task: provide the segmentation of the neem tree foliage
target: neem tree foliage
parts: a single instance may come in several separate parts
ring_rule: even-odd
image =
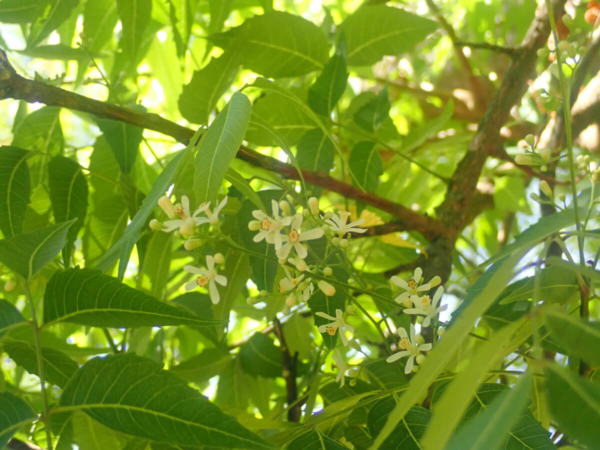
[[[597,123],[600,116],[598,4],[571,0],[350,1],[270,0],[1,0],[0,9],[0,84],[2,128],[0,135],[0,257],[2,284],[0,311],[0,448],[97,449],[497,449],[600,448],[600,329],[597,320],[599,177]]]

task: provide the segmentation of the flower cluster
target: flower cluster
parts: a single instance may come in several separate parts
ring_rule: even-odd
[[[427,283],[422,285],[420,284],[422,279],[422,269],[418,267],[414,271],[412,279],[408,281],[408,282],[399,277],[395,276],[391,278],[392,283],[393,283],[401,289],[405,291],[394,299],[396,302],[403,305],[407,308],[413,307],[413,304],[419,304],[420,293],[427,291],[439,284],[442,280],[438,277],[435,277]]]
[[[421,336],[415,336],[415,327],[411,323],[410,330],[410,338],[409,336],[404,328],[398,328],[398,334],[401,338],[398,344],[400,351],[390,356],[385,360],[389,363],[392,363],[407,356],[408,358],[405,368],[405,373],[408,374],[412,372],[414,367],[415,362],[420,365],[424,361],[425,357],[422,353],[431,350],[432,344],[424,344]]]
[[[348,340],[345,331],[349,331],[350,333],[354,333],[354,328],[345,322],[343,316],[343,311],[339,309],[336,309],[336,316],[334,317],[326,313],[322,312],[316,312],[315,314],[318,316],[332,321],[331,323],[322,325],[318,328],[319,332],[324,333],[328,333],[329,335],[334,336],[339,328],[340,332],[340,337],[344,346],[347,346],[349,341]]]
[[[226,287],[228,281],[226,277],[218,274],[215,267],[215,263],[224,263],[224,258],[221,254],[217,253],[214,257],[210,255],[206,256],[206,268],[200,268],[190,265],[184,266],[184,271],[198,276],[193,280],[189,282],[185,285],[185,290],[190,291],[198,287],[206,288],[208,285],[209,294],[213,304],[218,304],[220,300],[220,295],[216,285],[217,284]]]

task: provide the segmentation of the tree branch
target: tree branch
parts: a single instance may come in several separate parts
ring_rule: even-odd
[[[517,56],[519,49],[512,47],[505,47],[487,43],[483,42],[483,43],[470,42],[462,41],[457,41],[453,43],[457,47],[470,47],[468,48],[487,50],[499,53],[502,53],[512,57]]]
[[[293,422],[299,422],[301,415],[301,404],[293,405],[296,401],[298,397],[297,385],[296,381],[297,373],[297,366],[298,352],[295,353],[293,357],[290,354],[279,319],[276,317],[273,319],[274,329],[280,343],[280,349],[282,354],[283,376],[286,382],[287,398],[287,402],[288,406],[295,405],[288,410],[288,421]]]

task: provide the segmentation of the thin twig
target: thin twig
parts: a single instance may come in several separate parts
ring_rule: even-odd
[[[457,47],[467,47],[475,49],[481,49],[506,54],[512,57],[516,56],[520,50],[518,48],[510,47],[505,47],[497,45],[486,43],[481,43],[462,41],[457,41],[453,43]]]
[[[297,384],[296,380],[297,376],[297,368],[298,352],[295,352],[294,356],[291,356],[283,332],[281,324],[278,318],[276,316],[273,320],[274,325],[274,329],[280,343],[280,349],[282,356],[283,373],[282,375],[286,382],[287,400],[287,405],[295,405],[288,410],[288,421],[293,422],[299,422],[301,415],[301,403],[296,403],[298,397]]]

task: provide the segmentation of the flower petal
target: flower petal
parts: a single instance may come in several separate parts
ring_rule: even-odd
[[[303,221],[303,216],[300,214],[295,214],[291,222],[291,225],[293,229],[298,230],[301,228]]]
[[[392,283],[393,283],[397,286],[403,289],[408,290],[409,287],[407,282],[403,279],[397,276],[393,276],[391,279]]]
[[[321,238],[324,234],[324,232],[322,228],[313,228],[315,229],[308,230],[301,233],[300,233],[299,237],[299,241],[304,241],[317,239]]]
[[[186,217],[187,218],[191,216],[190,209],[190,202],[188,197],[184,195],[181,199],[181,205],[182,203],[184,213]]]
[[[206,258],[207,267],[209,271],[214,271],[214,257],[211,255],[207,255]]]
[[[395,353],[387,358],[386,360],[389,364],[390,363],[394,362],[410,354],[408,351],[401,351],[396,353]]]
[[[299,258],[304,259],[307,257],[308,253],[306,248],[303,244],[299,243],[298,243],[293,244],[293,245]]]
[[[228,198],[226,195],[223,199],[215,209],[213,213],[216,217],[220,212],[225,206],[227,204]]]
[[[426,344],[423,344],[418,347],[418,350],[423,351],[427,351],[431,350],[432,346],[431,342]]]
[[[348,340],[342,328],[341,330],[340,328],[339,333],[340,337],[344,346],[347,346],[348,344]]]
[[[252,216],[256,219],[260,221],[261,221],[266,218],[268,218],[268,216],[261,210],[256,210],[252,211]]]
[[[345,325],[344,323],[344,329],[352,333],[353,335],[355,331],[353,327],[350,325],[346,323]]]
[[[195,289],[198,285],[196,279],[193,279],[195,280],[190,281],[184,285],[185,290],[187,291],[191,291]]]
[[[428,327],[430,324],[431,320],[431,316],[427,315],[429,316],[426,316],[424,320],[423,319],[422,327]]]
[[[408,308],[403,310],[404,313],[412,315],[417,315],[421,314],[422,315],[426,315],[426,313],[424,310],[416,308]]]
[[[277,201],[276,200],[272,200],[272,213],[274,218],[277,219],[279,216],[279,206]]]
[[[280,259],[287,259],[291,250],[292,246],[293,245],[288,242],[287,243],[280,247],[280,248],[277,252],[277,257]]]
[[[398,328],[397,331],[398,335],[402,338],[408,338],[408,336],[407,332],[405,328]]]
[[[408,292],[404,292],[395,298],[395,301],[400,304],[402,304],[405,300],[409,298],[410,294]]]
[[[170,232],[175,230],[179,228],[183,223],[183,220],[178,219],[174,220],[164,221],[162,231],[166,232]]]
[[[209,283],[209,291],[211,300],[213,304],[218,304],[220,300],[220,296],[216,285],[213,279]]]
[[[215,279],[214,277],[215,282],[221,285],[222,286],[227,286],[227,283],[228,281],[226,277],[222,275],[215,275]]]
[[[192,274],[202,275],[206,272],[205,271],[197,267],[190,265],[185,265],[183,269],[185,271]]]
[[[318,331],[321,333],[327,333],[327,329],[328,325],[322,325],[318,327]]]
[[[332,321],[336,321],[336,317],[332,317],[332,316],[326,313],[322,312],[315,312],[314,314],[318,316]]]
[[[260,231],[260,232],[256,234],[253,238],[253,241],[257,243],[261,241],[267,237],[268,233],[267,231],[263,230]]]
[[[409,374],[412,372],[414,365],[414,361],[415,357],[411,355],[408,359],[405,368],[405,374]]]
[[[436,307],[444,292],[444,287],[442,286],[440,286],[436,291],[433,298],[432,304],[434,308]]]
[[[419,267],[417,267],[414,272],[413,276],[413,280],[419,283],[422,277],[423,272],[421,268]]]

